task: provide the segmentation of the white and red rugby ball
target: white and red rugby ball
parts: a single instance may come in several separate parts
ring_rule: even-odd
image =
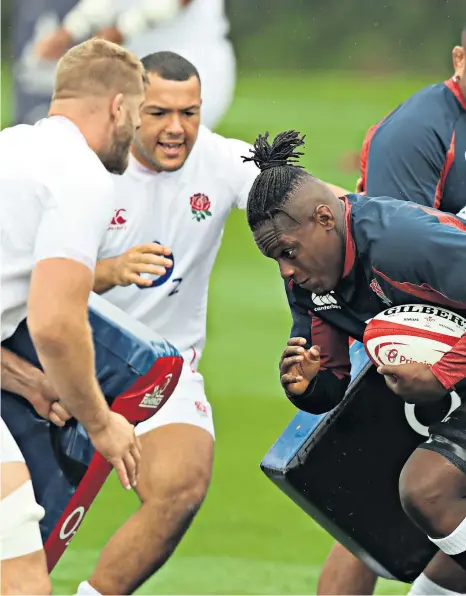
[[[420,304],[410,304],[388,308],[380,313],[368,322],[363,339],[366,352],[375,365],[399,365],[415,362],[433,365],[447,352],[452,348],[466,331],[466,319],[453,312],[442,307]]]

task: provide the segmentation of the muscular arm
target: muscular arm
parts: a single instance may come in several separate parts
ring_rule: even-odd
[[[297,396],[293,396],[286,392],[287,397],[299,409],[312,413],[319,413],[326,412],[334,408],[343,398],[350,381],[349,339],[347,335],[312,314],[296,303],[295,295],[287,288],[287,294],[293,320],[290,337],[302,337],[307,340],[306,349],[317,344],[321,349],[321,364],[319,372],[303,394]]]
[[[102,394],[95,375],[94,354],[91,330],[89,325],[87,304],[93,281],[92,271],[83,264],[68,259],[48,258],[37,263],[32,275],[28,306],[28,328],[38,356],[45,373],[61,397],[61,401],[68,411],[91,433],[106,425],[109,412],[108,406]]]

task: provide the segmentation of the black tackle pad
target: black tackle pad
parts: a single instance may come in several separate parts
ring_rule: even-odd
[[[261,462],[261,468],[271,480],[321,526],[379,575],[391,579],[412,583],[438,550],[408,518],[401,507],[398,491],[398,479],[403,465],[417,446],[427,438],[427,425],[446,416],[452,406],[459,406],[459,398],[447,396],[442,403],[434,406],[408,406],[387,388],[384,379],[367,361],[350,386],[343,401],[330,413],[317,415],[299,412]]]

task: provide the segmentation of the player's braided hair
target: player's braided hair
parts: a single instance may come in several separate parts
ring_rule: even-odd
[[[270,145],[268,139],[270,133],[259,134],[254,144],[254,149],[250,150],[252,157],[243,157],[244,162],[250,161],[254,162],[261,172],[254,182],[249,193],[247,208],[247,217],[249,226],[253,231],[279,211],[288,201],[293,191],[303,178],[310,175],[299,165],[294,165],[303,153],[295,150],[303,145],[305,136],[300,136],[299,132],[291,130],[278,134]]]

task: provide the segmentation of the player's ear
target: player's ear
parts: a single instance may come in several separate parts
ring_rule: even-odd
[[[316,209],[314,217],[316,222],[327,230],[332,230],[335,226],[335,218],[333,212],[329,206],[325,205],[319,205]]]
[[[124,96],[121,92],[113,98],[111,105],[111,117],[113,121],[120,122],[123,118],[123,112]]]
[[[465,65],[465,50],[460,46],[455,46],[452,52],[453,62],[454,71],[456,76],[461,76]]]

